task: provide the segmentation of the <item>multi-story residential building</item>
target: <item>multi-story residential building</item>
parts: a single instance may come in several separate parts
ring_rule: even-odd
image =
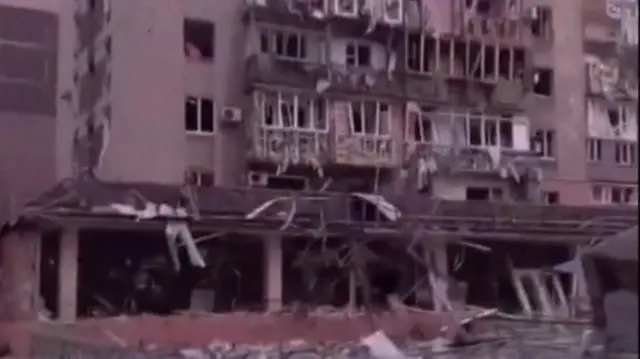
[[[587,136],[586,141],[588,160],[586,177],[592,188],[592,199],[594,203],[621,203],[637,205],[638,159],[638,74],[637,70],[638,34],[638,1],[608,1],[585,2],[584,11],[584,48],[586,78],[585,101],[587,125]]]
[[[168,0],[71,0],[60,16],[59,29],[76,29],[66,37],[68,60],[60,68],[50,127],[43,129],[38,161],[55,180],[73,176],[78,182],[59,186],[42,197],[34,211],[46,213],[47,223],[32,212],[6,235],[4,259],[21,256],[22,262],[12,261],[8,288],[23,282],[55,283],[56,301],[45,300],[62,319],[91,314],[95,300],[87,292],[103,290],[89,284],[117,261],[147,260],[138,237],[162,238],[167,232],[169,247],[175,240],[175,223],[152,219],[156,203],[200,202],[190,210],[193,232],[223,231],[258,239],[265,257],[255,256],[244,241],[232,241],[233,248],[208,250],[211,262],[237,260],[250,275],[265,275],[261,298],[269,307],[280,307],[292,280],[291,255],[302,250],[283,250],[282,236],[312,237],[330,234],[341,239],[354,235],[407,237],[411,230],[429,237],[435,271],[446,274],[450,265],[443,243],[454,237],[476,236],[482,239],[552,238],[571,243],[560,245],[563,256],[579,242],[629,226],[630,208],[591,208],[593,188],[610,191],[611,202],[633,202],[637,177],[634,150],[625,144],[607,146],[602,134],[591,132],[596,95],[588,91],[584,36],[582,0],[475,0],[387,0],[382,2],[351,0],[256,0],[252,1]],[[385,220],[362,224],[370,209],[351,197],[367,198],[376,191],[407,212],[405,224],[388,211]],[[291,196],[312,202],[280,207],[261,220],[253,208],[276,195]],[[34,275],[36,263],[55,256],[53,273]],[[463,273],[497,279],[498,264]],[[20,130],[1,116],[4,137],[14,141]],[[529,247],[519,255],[548,259],[555,255]],[[615,183],[625,183],[623,201],[613,200]],[[470,292],[491,292],[486,280],[476,282]],[[613,213],[619,218],[606,223],[591,219]],[[632,123],[629,105],[617,113]],[[12,158],[12,176],[24,176]],[[126,208],[130,212],[104,215],[104,211]],[[147,212],[136,212],[132,203],[142,204]],[[33,310],[38,293],[31,289],[30,296]],[[396,262],[407,262],[405,247]],[[586,205],[579,209],[548,204]],[[603,163],[611,156],[621,166]],[[25,251],[28,242],[41,249]],[[198,201],[189,191],[197,187]],[[350,278],[350,299],[355,290]],[[86,261],[78,265],[79,252]],[[593,164],[595,154],[603,160]]]

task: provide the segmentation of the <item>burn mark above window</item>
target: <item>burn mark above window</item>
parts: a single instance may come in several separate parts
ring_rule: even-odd
[[[208,60],[213,59],[214,55],[215,41],[215,27],[213,23],[207,21],[190,19],[185,19],[183,29],[184,27],[184,50],[186,58],[197,60]]]

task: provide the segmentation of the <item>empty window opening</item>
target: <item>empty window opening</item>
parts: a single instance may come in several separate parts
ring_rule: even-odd
[[[544,192],[543,193],[543,203],[547,205],[552,205],[559,204],[560,198],[559,192],[557,191],[546,191]]]
[[[361,102],[350,103],[350,115],[351,133],[357,135],[389,136],[390,132],[391,114],[389,105],[385,103],[372,101],[367,101]]]
[[[214,104],[213,100],[205,98],[191,97],[192,96],[186,98],[185,105],[185,128],[187,132],[204,133],[212,133],[215,131]]]
[[[535,6],[531,8],[531,31],[533,35],[537,38],[543,39],[547,40],[551,38],[552,32],[552,11],[551,7],[547,6]]]
[[[615,146],[615,160],[617,164],[628,166],[635,164],[636,158],[636,147],[634,144],[627,142],[618,142]]]
[[[514,75],[513,62],[513,51],[510,49],[500,49],[498,52],[498,57],[499,57],[498,61],[499,65],[498,72],[500,77],[508,80],[512,80]]]
[[[197,60],[210,59],[214,58],[215,36],[215,27],[213,23],[207,21],[190,19],[185,19],[184,24],[184,49],[186,58]]]
[[[350,66],[361,67],[371,67],[371,46],[366,44],[359,44],[351,43],[346,46],[346,64]]]
[[[192,169],[194,170],[188,170],[186,174],[185,179],[186,184],[195,186],[200,187],[212,187],[215,183],[215,177],[213,172],[209,171],[202,171]]]
[[[307,52],[308,41],[306,36],[301,33],[263,29],[260,35],[260,44],[261,52],[271,54],[282,58],[298,60],[303,60],[307,58]]]
[[[496,64],[499,68],[498,59],[499,61],[498,49],[494,46],[485,46],[482,74],[483,79],[491,81],[497,80],[497,69]]]
[[[477,187],[466,187],[466,200],[473,201],[503,201],[503,191],[501,188]]]
[[[534,141],[532,141],[533,149],[539,156],[546,158],[555,158],[555,132],[552,130],[536,130],[534,137]]]
[[[409,113],[409,123],[411,131],[413,141],[421,143],[429,143],[433,141],[434,137],[434,133],[433,122],[429,116],[429,112],[423,111],[420,113]]]
[[[299,130],[324,131],[327,129],[325,102],[296,94],[287,94],[277,93],[277,94],[262,95],[262,125],[265,127],[273,127]]]
[[[533,76],[533,89],[535,94],[542,96],[552,96],[553,80],[553,71],[549,69],[535,69]]]
[[[467,75],[468,76],[475,79],[480,79],[481,77],[482,55],[483,57],[484,53],[481,45],[471,44],[469,50],[470,61],[468,62]]]
[[[466,139],[468,146],[487,147],[513,148],[513,123],[511,117],[491,117],[478,114],[471,114],[467,119]]]
[[[591,138],[593,139],[588,139],[586,144],[587,150],[588,160],[592,162],[598,162],[601,160],[602,156],[602,140],[598,139],[595,139]]]
[[[435,40],[422,33],[420,34],[409,34],[407,42],[407,69],[420,73],[431,73],[433,70],[431,62],[434,57],[435,45]]]

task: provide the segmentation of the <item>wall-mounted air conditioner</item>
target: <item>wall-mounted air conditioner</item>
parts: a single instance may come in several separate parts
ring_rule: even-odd
[[[222,110],[221,116],[222,122],[226,123],[237,124],[241,122],[242,118],[242,116],[241,109],[237,107],[224,107]]]

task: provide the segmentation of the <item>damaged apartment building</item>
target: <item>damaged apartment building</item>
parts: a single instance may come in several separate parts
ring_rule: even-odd
[[[74,66],[58,98],[74,114],[57,122],[57,149],[43,148],[42,153],[69,153],[46,162],[58,166],[56,180],[2,221],[3,313],[14,318],[31,318],[38,314],[64,320],[146,312],[261,310],[275,311],[296,304],[368,307],[388,306],[391,297],[430,309],[452,309],[448,296],[463,296],[468,303],[515,312],[552,314],[585,291],[578,276],[561,275],[549,268],[573,258],[592,238],[611,235],[635,225],[637,210],[629,206],[605,206],[592,203],[586,161],[585,138],[571,138],[587,125],[581,106],[560,96],[585,96],[583,83],[563,60],[573,43],[557,51],[553,38],[581,31],[580,1],[540,6],[514,0],[305,0],[206,1],[140,0],[129,2],[99,0],[73,2]],[[571,30],[554,27],[552,19],[573,19]],[[583,64],[582,51],[572,56]]]

